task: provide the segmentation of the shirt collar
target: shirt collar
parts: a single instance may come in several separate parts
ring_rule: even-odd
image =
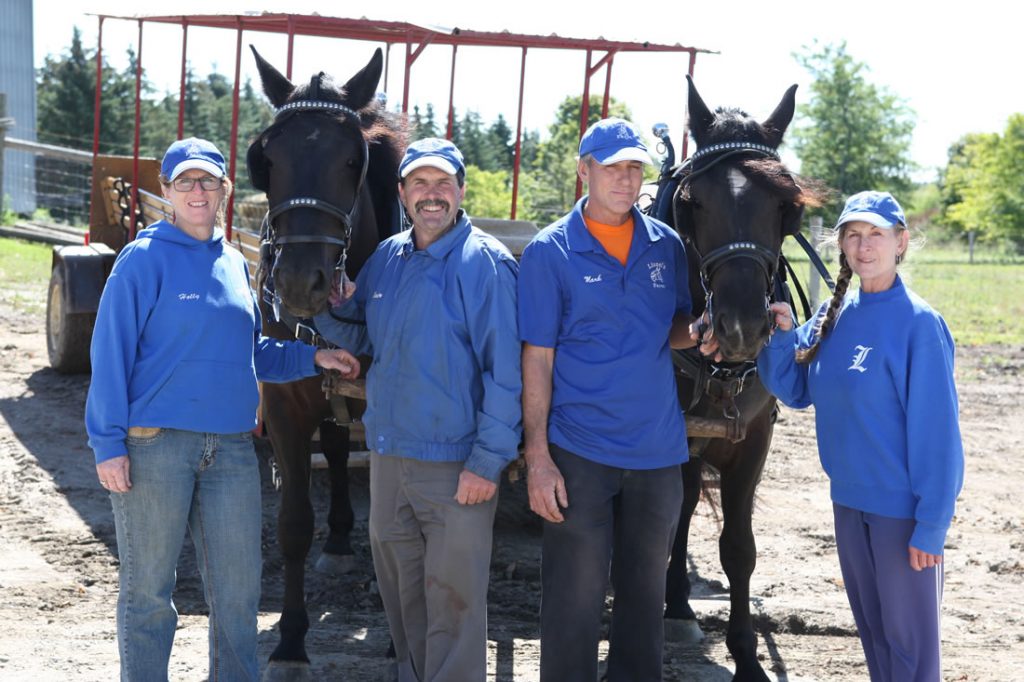
[[[589,196],[585,195],[575,204],[567,219],[565,229],[567,245],[570,251],[584,252],[589,251],[594,251],[598,243],[595,237],[587,229],[583,214],[583,208]],[[656,231],[648,218],[634,205],[631,209],[634,227],[634,239],[638,236],[644,237],[649,244],[661,240],[663,236]]]
[[[457,214],[455,225],[441,237],[425,249],[425,253],[437,260],[443,260],[450,252],[470,231],[470,221],[464,210],[460,208]],[[408,229],[400,244],[401,254],[407,258],[416,250],[413,229]]]

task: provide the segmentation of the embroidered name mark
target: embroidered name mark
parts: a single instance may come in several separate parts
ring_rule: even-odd
[[[650,262],[646,265],[648,266],[651,283],[653,288],[665,288],[663,276],[663,272],[666,266],[665,262],[659,262]]]
[[[869,353],[872,349],[872,347],[865,347],[858,344],[855,348],[856,352],[853,357],[851,366],[847,370],[855,370],[863,373],[868,370],[863,365]]]
[[[595,275],[597,276],[591,275],[584,275],[583,279],[585,283],[595,283],[603,281],[602,278],[602,274]]]
[[[196,293],[181,293],[178,295],[178,299],[184,301],[194,301],[199,300],[200,296]]]

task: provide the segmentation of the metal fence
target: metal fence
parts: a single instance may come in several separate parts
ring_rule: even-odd
[[[14,207],[29,205],[47,212],[52,220],[72,224],[88,224],[90,204],[92,156],[89,152],[35,142],[18,138],[5,137],[0,144],[0,178],[6,174],[17,181],[8,183],[8,191],[12,196]],[[31,167],[31,172],[15,172],[24,170]]]

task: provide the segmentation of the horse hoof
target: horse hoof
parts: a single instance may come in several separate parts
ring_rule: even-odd
[[[701,642],[704,638],[704,634],[696,620],[685,619],[685,620],[665,618],[664,623],[665,640],[682,644],[695,644]]]
[[[341,555],[325,553],[321,553],[315,564],[315,570],[323,574],[332,575],[340,575],[352,572],[356,567],[355,555]]]
[[[262,675],[261,682],[312,682],[312,677],[309,663],[298,661],[271,661]]]

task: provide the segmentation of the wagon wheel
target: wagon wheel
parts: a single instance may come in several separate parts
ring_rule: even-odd
[[[65,284],[66,270],[59,266],[53,269],[48,290],[46,325],[48,355],[51,367],[60,372],[68,374],[89,372],[90,368],[89,346],[96,317],[95,313],[68,313],[65,297],[66,288]]]

